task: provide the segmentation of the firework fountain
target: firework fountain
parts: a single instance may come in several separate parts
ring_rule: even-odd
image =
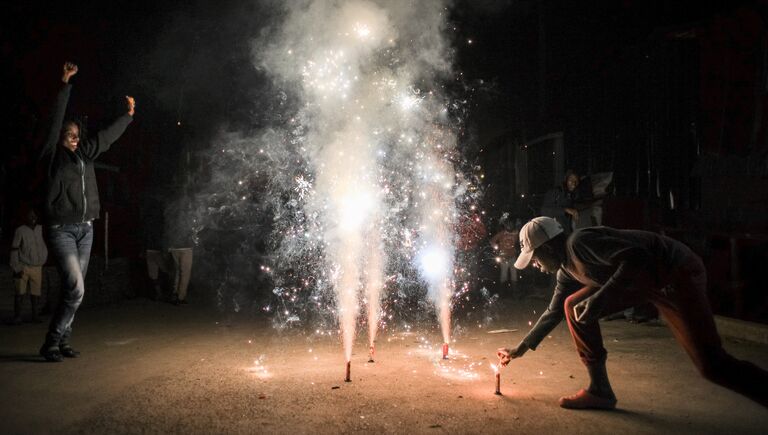
[[[456,282],[455,233],[463,211],[478,200],[458,149],[457,136],[463,105],[448,98],[444,83],[455,79],[451,70],[451,51],[447,39],[447,8],[440,2],[382,1],[299,1],[285,3],[280,23],[265,30],[254,44],[254,61],[279,89],[277,103],[267,103],[275,120],[256,137],[222,137],[219,184],[232,183],[233,176],[239,180],[237,189],[264,183],[260,203],[247,211],[275,216],[271,225],[272,270],[276,284],[273,292],[284,305],[265,307],[286,323],[299,318],[297,300],[306,300],[305,312],[333,312],[343,343],[347,380],[361,305],[365,306],[370,362],[374,359],[376,331],[387,322],[386,308],[382,303],[388,292],[412,275],[427,291],[430,303],[435,307],[445,345],[451,340],[451,310]],[[232,211],[232,204],[207,208],[210,215]],[[238,203],[247,202],[247,195],[231,194]]]

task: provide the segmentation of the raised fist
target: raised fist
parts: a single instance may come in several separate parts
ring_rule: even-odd
[[[125,96],[127,104],[128,111],[127,113],[131,116],[133,116],[135,111],[135,101],[133,97],[129,96]]]
[[[78,70],[78,66],[76,64],[69,62],[65,62],[63,66],[63,71],[62,80],[64,83],[68,83],[69,79],[76,74],[77,74]]]

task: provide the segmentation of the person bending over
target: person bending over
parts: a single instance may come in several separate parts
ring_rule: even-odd
[[[573,395],[560,398],[559,403],[564,408],[585,408],[614,409],[617,402],[606,371],[607,352],[604,348],[598,318],[649,301],[655,305],[668,324],[675,338],[687,353],[699,371],[706,379],[732,390],[768,407],[768,372],[749,362],[736,359],[723,350],[706,294],[706,273],[701,259],[683,244],[671,238],[650,232],[634,230],[619,230],[607,227],[593,227],[581,229],[566,237],[560,224],[550,217],[538,217],[525,224],[520,233],[521,253],[515,263],[516,268],[523,269],[531,263],[542,272],[558,275],[550,304],[535,325],[516,347],[497,349],[500,365],[507,365],[511,359],[522,357],[529,349],[534,351],[544,338],[565,318],[580,358],[587,368],[591,384]]]

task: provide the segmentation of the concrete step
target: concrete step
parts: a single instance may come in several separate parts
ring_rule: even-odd
[[[746,340],[763,344],[768,344],[768,325],[736,319],[719,315],[715,315],[715,321],[719,332],[721,336],[734,338],[742,340]]]

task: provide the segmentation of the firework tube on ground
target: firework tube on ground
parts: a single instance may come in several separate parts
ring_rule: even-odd
[[[502,395],[501,391],[500,390],[500,368],[501,367],[497,366],[495,372],[495,394],[498,395]]]
[[[442,358],[444,359],[448,359],[449,348],[449,344],[447,343],[443,343],[442,348]]]
[[[347,361],[346,363],[346,367],[345,382],[351,382],[351,361]]]

